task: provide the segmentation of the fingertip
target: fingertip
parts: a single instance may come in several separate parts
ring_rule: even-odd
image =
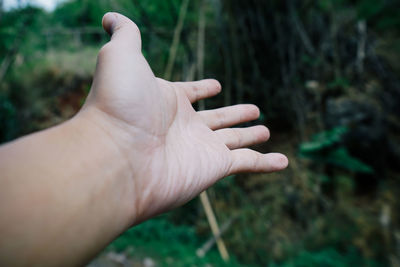
[[[135,49],[135,52],[141,52],[141,38],[140,31],[138,27],[132,20],[125,16],[121,14],[114,12],[108,12],[103,16],[102,23],[104,30],[111,36],[111,40],[114,40],[119,43],[131,48]]]
[[[243,104],[243,106],[247,115],[249,120],[254,120],[259,118],[260,114],[260,110],[256,105],[252,104]]]
[[[222,91],[222,86],[220,82],[218,80],[214,79],[213,80],[216,84],[216,86],[218,93]]]
[[[117,21],[118,18],[117,13],[113,12],[108,12],[103,16],[102,21],[102,25],[105,31],[110,35],[112,35],[114,26],[116,25]]]
[[[270,153],[275,157],[274,164],[277,170],[282,170],[288,167],[289,162],[288,158],[284,155],[280,153]]]
[[[268,128],[266,126],[262,125],[259,125],[254,127],[257,127],[258,131],[258,139],[263,142],[263,141],[267,141],[270,137],[270,132]]]
[[[254,118],[259,118],[260,114],[260,110],[256,105],[252,104],[248,104],[249,111],[251,112]]]
[[[210,85],[210,86],[217,94],[221,92],[222,88],[222,86],[220,82],[218,80],[214,79],[207,79],[204,81],[207,81]]]

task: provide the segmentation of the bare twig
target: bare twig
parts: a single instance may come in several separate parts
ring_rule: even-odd
[[[230,227],[234,221],[236,217],[232,217],[222,225],[219,233],[217,236],[213,236],[198,249],[197,250],[196,252],[197,256],[201,258],[205,256],[205,255],[212,247],[216,242],[217,240],[217,238],[221,238],[221,237]]]
[[[222,9],[222,5],[221,0],[213,0],[212,5],[214,8],[215,23],[217,27],[220,38],[217,38],[220,47],[222,52],[225,73],[224,86],[223,95],[224,93],[224,105],[227,106],[232,104],[232,64],[231,57],[229,54],[229,50],[228,46],[229,44],[227,35],[226,31],[225,22],[223,19]]]
[[[13,60],[15,56],[15,54],[13,53],[8,53],[4,59],[3,60],[0,66],[0,82],[2,81]]]
[[[367,29],[367,25],[365,20],[359,20],[357,24],[358,33],[359,37],[358,40],[357,55],[357,59],[356,63],[357,69],[358,74],[361,76],[364,70],[364,62],[366,54],[365,49],[366,49]]]
[[[308,36],[306,31],[302,22],[299,18],[294,7],[294,4],[292,0],[288,1],[289,14],[291,18],[293,24],[300,37],[301,40],[305,48],[308,53],[313,54],[315,53],[315,49],[309,37]]]
[[[1,0],[0,1],[0,21],[1,21],[3,13],[3,2],[5,1]]]
[[[205,38],[205,29],[206,25],[205,14],[205,4],[204,0],[200,2],[199,17],[198,30],[197,51],[197,78],[199,79],[203,79],[204,77],[204,60]],[[204,110],[205,108],[205,101],[201,99],[198,103],[198,109],[200,110]]]
[[[175,28],[172,42],[169,53],[169,57],[164,76],[165,79],[168,80],[171,78],[174,62],[175,64],[176,55],[180,40],[182,30],[187,11],[189,0],[182,0],[179,16],[177,24]]]
[[[221,237],[221,232],[218,225],[216,218],[213,211],[206,191],[205,191],[200,194],[200,196],[201,202],[203,206],[214,237],[216,241],[219,252],[221,256],[224,261],[228,261],[229,259],[229,255],[225,245]]]
[[[241,68],[241,62],[240,57],[241,49],[239,48],[240,44],[238,38],[237,23],[234,18],[236,18],[235,12],[234,12],[230,0],[225,0],[224,2],[228,12],[230,37],[232,45],[232,56],[234,71],[235,78],[234,82],[236,83],[236,103],[243,103],[243,72]]]

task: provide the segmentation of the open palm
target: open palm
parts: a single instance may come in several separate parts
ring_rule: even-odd
[[[263,126],[244,128],[226,128],[236,124],[256,119],[259,115],[258,108],[253,105],[240,105],[205,111],[196,112],[191,104],[198,100],[216,95],[222,89],[216,80],[205,80],[193,82],[170,82],[155,77],[141,51],[141,43],[139,30],[134,23],[124,16],[114,13],[107,13],[103,20],[103,26],[112,36],[111,41],[103,47],[99,54],[98,63],[92,88],[83,109],[96,114],[96,121],[120,150],[122,160],[126,160],[132,172],[132,184],[127,186],[133,186],[136,219],[140,221],[166,210],[183,204],[191,199],[223,177],[237,172],[270,172],[280,170],[287,166],[287,157],[277,153],[263,154],[243,147],[266,141],[269,137],[268,129]]]

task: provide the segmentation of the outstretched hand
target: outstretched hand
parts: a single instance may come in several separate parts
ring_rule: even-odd
[[[114,13],[107,13],[103,20],[103,26],[111,36],[111,41],[101,49],[92,87],[84,106],[75,117],[59,125],[21,138],[0,147],[0,237],[0,266],[82,266],[120,234],[131,226],[167,210],[183,204],[191,199],[223,177],[240,172],[271,172],[280,170],[288,166],[287,158],[280,154],[262,154],[244,147],[266,141],[269,137],[269,130],[263,126],[244,128],[227,128],[259,117],[259,109],[253,105],[240,105],[198,112],[191,105],[198,100],[216,95],[220,92],[222,86],[215,80],[205,80],[193,82],[170,82],[155,77],[141,51],[140,32],[134,23],[124,16]]]
[[[223,177],[240,172],[271,172],[284,169],[289,162],[284,155],[276,153],[262,154],[244,147],[267,141],[269,137],[269,132],[265,125],[245,128],[227,128],[234,125],[259,118],[259,109],[253,105],[237,105],[214,110],[196,112],[191,104],[199,100],[216,95],[221,91],[221,85],[215,80],[210,79],[192,82],[171,82],[155,77],[141,51],[141,39],[139,29],[131,20],[117,13],[107,13],[103,19],[103,27],[111,36],[111,41],[100,50],[93,86],[85,104],[79,115],[86,118],[99,127],[119,149],[121,160],[127,161],[131,171],[131,185],[133,189],[132,201],[135,223],[182,204],[190,200]]]

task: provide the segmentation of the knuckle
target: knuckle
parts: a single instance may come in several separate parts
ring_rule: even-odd
[[[261,169],[259,168],[260,166],[260,157],[259,155],[255,153],[254,155],[253,162],[253,170],[257,171],[257,170]]]
[[[215,115],[216,117],[217,125],[219,128],[223,128],[225,124],[225,117],[223,113],[224,112],[218,111],[217,111]]]
[[[242,145],[242,137],[240,133],[238,131],[234,130],[233,131],[233,136],[235,147],[241,147]]]
[[[198,101],[196,100],[200,100],[204,97],[203,96],[200,90],[198,90],[198,88],[194,86],[192,89],[195,95],[195,100]]]

